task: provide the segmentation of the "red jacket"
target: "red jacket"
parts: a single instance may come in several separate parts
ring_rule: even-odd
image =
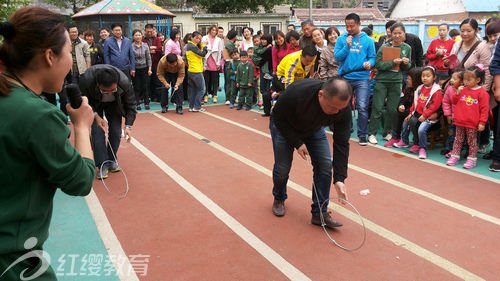
[[[426,119],[440,108],[442,103],[443,96],[442,96],[440,87],[438,84],[434,83],[431,89],[427,88],[422,84],[416,90],[414,97],[414,101],[410,109],[410,113],[414,114],[415,111],[423,115]]]
[[[454,115],[454,123],[460,126],[470,128],[477,129],[479,124],[485,125],[488,119],[489,111],[489,94],[481,87],[473,90],[465,86],[459,95],[453,95],[452,100],[453,104],[456,104],[456,107]]]
[[[143,36],[142,42],[147,43],[150,47],[152,46],[156,46],[156,49],[155,54],[151,53],[152,65],[152,67],[157,67],[160,60],[162,56],[162,44],[160,38],[153,36],[152,44],[150,46],[147,39],[144,37]]]
[[[440,72],[444,72],[448,71],[448,69],[444,67],[443,59],[443,56],[447,56],[450,55],[452,49],[455,43],[455,41],[451,39],[449,39],[446,41],[441,41],[439,38],[432,41],[427,50],[427,54],[426,54],[429,61],[429,65],[433,65],[436,66],[437,70]],[[443,53],[442,56],[437,56],[436,54],[438,50],[442,50]]]

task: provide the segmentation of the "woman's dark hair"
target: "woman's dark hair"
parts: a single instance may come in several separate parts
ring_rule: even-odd
[[[328,40],[328,36],[334,32],[338,35],[336,36],[340,36],[340,32],[337,27],[333,26],[329,26],[331,27],[328,27],[325,33],[325,39],[327,40],[327,44],[330,44],[330,41]]]
[[[244,29],[248,29],[250,31],[250,35],[253,36],[254,31],[253,28],[246,26],[244,28],[243,26],[242,33],[246,30]]]
[[[467,18],[469,19],[465,19],[460,25],[460,29],[463,25],[468,24],[476,31],[478,30],[478,23],[475,19],[471,18]]]
[[[480,68],[477,66],[472,66],[465,71],[464,75],[468,74],[472,74],[476,77],[474,78],[480,78],[480,82],[477,84],[482,85],[485,79],[485,71]]]
[[[283,38],[284,40],[283,46],[279,46],[278,44],[275,44],[275,48],[276,46],[278,53],[281,49],[286,50],[287,50],[287,44],[286,42],[284,33],[280,30],[277,30],[273,35],[274,40],[276,41],[277,37],[279,36]]]
[[[413,102],[414,93],[418,86],[422,85],[423,84],[421,78],[422,68],[418,67],[419,68],[412,68],[408,71],[408,75],[412,80],[412,87],[406,87],[405,94],[405,98],[406,98]]]
[[[159,39],[160,35],[163,35],[165,38],[165,34],[163,32],[159,32],[158,31],[157,36]],[[164,43],[165,39],[163,39],[162,41],[162,45]]]
[[[286,35],[286,42],[289,43],[290,43],[290,38],[293,37],[297,40],[301,39],[300,38],[300,34],[295,30],[293,30],[289,31]]]
[[[263,34],[261,37],[261,40],[266,40],[268,45],[271,44],[272,44],[272,38],[271,34],[265,33],[267,34]]]
[[[491,24],[492,23],[500,20],[500,18],[496,17],[492,17],[488,19],[485,24],[485,36],[483,38],[484,41],[488,42],[489,40],[488,35],[492,35],[497,33],[500,32],[500,31],[494,32],[493,31],[495,30],[491,29],[489,30],[491,31],[489,34],[488,29],[488,28]],[[499,28],[494,28],[497,29]]]
[[[405,28],[405,26],[401,23],[397,23],[393,24],[390,28],[391,33],[397,28],[403,29],[401,30],[406,33]]]
[[[134,29],[136,30],[133,30],[132,34],[132,38],[137,32],[141,33],[142,36],[142,31],[138,29]]]
[[[192,34],[193,33],[188,33],[184,36],[183,41],[185,44],[188,44],[188,41],[191,40]]]
[[[67,39],[64,35],[67,32],[65,26],[66,23],[63,17],[51,11],[42,8],[34,7],[24,7],[15,12],[10,18],[10,22],[4,22],[0,23],[0,35],[3,36],[3,42],[0,48],[0,59],[8,72],[18,75],[27,67],[33,68],[32,60],[38,55],[43,53],[50,48],[55,55],[60,55]],[[7,96],[10,92],[11,85],[2,74],[0,76],[0,95]]]
[[[177,34],[181,33],[180,32],[178,29],[174,29],[170,31],[170,38],[171,40],[175,40]]]
[[[451,29],[449,32],[449,36],[453,38],[453,37],[461,35],[460,34],[460,32],[456,29]]]
[[[488,35],[492,35],[500,32],[500,21],[497,17],[496,20],[491,21],[490,23],[485,26],[487,26],[485,32],[486,33],[485,40],[488,41]]]

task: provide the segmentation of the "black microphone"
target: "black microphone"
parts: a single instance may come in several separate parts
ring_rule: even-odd
[[[78,86],[79,85],[74,84],[70,84],[66,86],[67,91],[67,95],[70,102],[71,107],[75,109],[77,109],[81,106],[82,100],[82,95]]]

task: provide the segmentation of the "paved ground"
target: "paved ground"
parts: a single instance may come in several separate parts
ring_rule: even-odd
[[[255,111],[237,111],[220,104],[207,107],[206,113],[188,113],[180,116],[171,111],[160,115],[158,105],[138,115],[133,131],[134,140],[130,143],[122,142],[119,152],[119,163],[127,175],[130,191],[124,199],[117,199],[106,190],[101,181],[94,181],[94,193],[84,199],[57,194],[50,237],[44,250],[51,255],[53,269],[60,274],[60,280],[117,280],[115,269],[120,272],[121,280],[415,280],[494,280],[500,276],[498,263],[500,220],[499,174],[487,171],[488,162],[480,160],[478,167],[470,171],[457,167],[447,167],[443,156],[439,155],[440,146],[429,152],[429,160],[420,160],[406,150],[386,149],[382,145],[362,147],[352,138],[349,177],[346,182],[350,201],[363,216],[367,230],[366,244],[356,252],[343,251],[331,242],[321,227],[310,225],[311,178],[307,162],[295,156],[289,184],[289,198],[286,202],[286,217],[278,218],[272,214],[271,175],[273,156],[267,118],[263,118]],[[329,233],[339,244],[355,248],[363,239],[363,227],[351,208],[332,202],[333,217],[345,223],[343,227]],[[105,181],[111,192],[121,195],[127,190],[122,173],[115,173]],[[358,192],[369,188],[370,194],[363,196]]]

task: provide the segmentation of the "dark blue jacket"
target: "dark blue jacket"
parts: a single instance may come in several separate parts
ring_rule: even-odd
[[[493,56],[492,60],[489,66],[489,70],[492,77],[493,76],[500,74],[500,45],[498,40],[497,42]]]
[[[119,48],[117,41],[115,37],[111,37],[106,39],[104,43],[104,58],[105,64],[109,64],[123,71],[135,71],[135,59],[130,39],[122,36],[121,52]]]

